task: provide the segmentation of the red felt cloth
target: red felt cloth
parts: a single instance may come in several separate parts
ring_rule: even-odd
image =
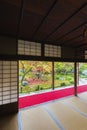
[[[32,95],[21,97],[19,97],[19,108],[22,108],[34,105],[38,104],[52,100],[64,97],[69,96],[74,94],[74,87],[70,87],[72,88],[66,88],[59,90],[53,90],[49,92],[46,92],[38,94]],[[80,93],[86,91],[87,91],[87,85],[82,85],[84,86],[78,86],[77,92]]]

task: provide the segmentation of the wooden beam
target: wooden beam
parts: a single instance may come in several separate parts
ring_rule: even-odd
[[[82,5],[81,6],[80,8],[79,8],[73,13],[68,17],[59,25],[49,34],[46,36],[47,37],[42,40],[46,40],[57,31],[58,31],[59,27],[60,28],[66,23],[73,17],[78,14],[81,10],[87,6],[87,2]],[[87,22],[83,23],[83,24],[87,24],[85,23]]]
[[[39,30],[42,25],[50,13],[58,1],[59,0],[55,0],[50,8],[41,21],[41,22],[37,28],[36,29],[34,33],[33,32],[32,40],[36,34]]]
[[[18,41],[20,30],[20,28],[21,22],[23,18],[23,14],[24,8],[23,9],[24,4],[24,0],[20,0],[20,6],[19,17],[17,27],[17,34],[16,38]]]

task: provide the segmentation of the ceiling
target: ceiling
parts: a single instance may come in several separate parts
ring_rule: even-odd
[[[87,0],[0,0],[0,35],[15,37],[18,39],[22,39],[27,40],[34,41],[42,43],[46,43],[55,44],[63,46],[70,46],[75,48],[82,47],[80,48],[85,48],[86,45],[87,47],[87,42],[84,36],[84,32],[87,26]]]

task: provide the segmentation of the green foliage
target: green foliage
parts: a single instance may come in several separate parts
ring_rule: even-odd
[[[52,83],[52,64],[51,62],[47,62],[33,61],[20,61],[19,64],[19,92],[21,93],[25,93],[36,92],[40,90],[44,90],[53,88],[52,87],[51,85]],[[65,87],[73,84],[73,63],[69,63],[71,64],[64,62],[55,62],[55,69],[54,67],[55,71],[55,77],[54,75],[55,81],[54,81],[55,83],[55,87]],[[29,83],[23,84],[25,80],[26,81]],[[38,83],[37,81],[38,79]]]
[[[28,85],[26,86],[20,86],[19,89],[19,93],[30,93],[30,86]]]
[[[87,77],[87,63],[80,63],[79,66],[79,78],[81,78],[86,79]]]
[[[60,79],[59,75],[56,75],[55,73],[55,80],[56,80]]]
[[[55,71],[56,73],[65,74],[66,75],[68,73],[72,73],[74,70],[73,63],[61,62],[55,62]]]
[[[34,92],[35,91],[39,91],[40,89],[39,85],[35,86]]]
[[[81,72],[85,70],[87,70],[87,63],[82,64],[84,63],[80,63],[79,66],[80,73]]]
[[[66,84],[67,83],[63,82],[59,85],[62,86],[66,86]]]

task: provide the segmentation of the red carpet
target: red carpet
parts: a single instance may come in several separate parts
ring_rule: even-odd
[[[48,92],[46,92],[38,94],[32,95],[21,97],[19,99],[19,108],[22,108],[30,106],[37,104],[38,104],[48,101],[56,99],[63,97],[69,96],[74,94],[74,87],[70,87],[72,88],[66,88],[59,90],[55,90]],[[87,91],[87,85],[82,85],[84,86],[79,86],[77,90],[78,92],[79,93]]]

